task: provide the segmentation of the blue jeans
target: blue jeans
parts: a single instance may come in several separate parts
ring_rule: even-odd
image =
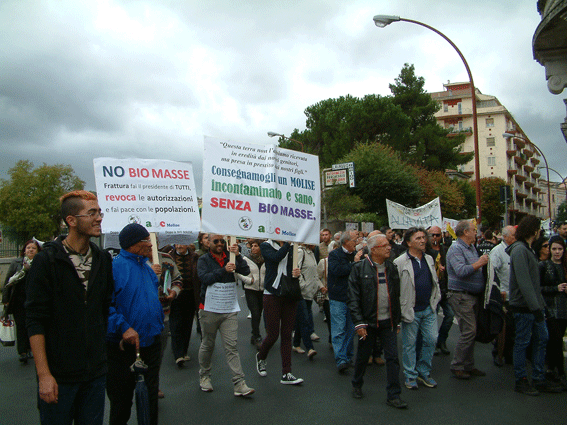
[[[348,307],[345,302],[330,300],[331,330],[332,343],[337,367],[350,362],[354,354],[354,346],[353,342],[354,334],[354,327]]]
[[[402,362],[404,370],[404,374],[407,379],[415,379],[420,375],[424,377],[429,376],[432,367],[431,364],[437,338],[437,315],[429,306],[424,310],[419,312],[415,312],[415,317],[413,322],[409,323],[402,322],[401,330],[402,336],[402,345],[403,349],[402,356]],[[422,344],[419,359],[416,355],[416,345],[418,333],[422,338]]]
[[[306,349],[309,350],[314,348],[311,338],[313,331],[312,300],[307,300],[303,299],[298,302],[296,318],[295,333],[293,341],[294,347],[299,347],[302,339]]]
[[[532,349],[532,377],[533,381],[541,381],[545,379],[545,362],[546,346],[548,339],[548,331],[545,321],[536,322],[534,314],[528,313],[514,313],[515,331],[515,341],[513,351],[513,364],[515,379],[519,380],[523,378],[527,378],[526,361],[526,350],[531,341],[533,342]]]
[[[42,425],[70,425],[74,422],[75,425],[102,425],[104,416],[105,397],[106,375],[86,382],[74,384],[58,384],[58,402],[55,404],[49,404],[39,398],[40,421]]]

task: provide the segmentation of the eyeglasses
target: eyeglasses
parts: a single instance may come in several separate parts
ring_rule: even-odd
[[[222,244],[224,243],[224,239],[215,239],[211,242],[213,242],[213,244]]]
[[[431,237],[441,237],[441,234],[430,234]]]
[[[103,219],[105,214],[99,211],[90,211],[86,213],[88,214],[74,215],[74,217],[88,217],[92,219],[96,217],[96,216],[100,216],[101,219]]]

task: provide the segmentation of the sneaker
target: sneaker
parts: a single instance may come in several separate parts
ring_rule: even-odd
[[[202,391],[207,392],[212,392],[213,390],[212,382],[211,381],[210,376],[206,375],[200,377],[200,387]]]
[[[297,353],[299,354],[303,354],[305,353],[305,349],[304,351],[301,347],[292,347],[292,350]]]
[[[234,386],[234,395],[237,396],[247,396],[252,394],[256,391],[254,389],[247,386],[244,380],[243,380],[239,382]]]
[[[310,336],[310,339],[313,341],[319,341],[320,339],[320,338],[316,333],[312,333]]]
[[[451,369],[452,374],[458,379],[465,380],[470,379],[471,375],[469,372],[462,370]]]
[[[309,359],[309,360],[313,360],[313,357],[317,354],[316,350],[312,349],[310,349],[307,354],[307,355]]]
[[[442,344],[438,344],[437,346],[439,349],[441,353],[441,354],[445,355],[449,355],[450,353],[450,352],[447,348],[446,343],[440,343]]]
[[[380,357],[374,357],[373,362],[379,366],[384,366],[386,363],[386,361]]]
[[[338,366],[338,370],[339,374],[346,374],[347,371],[349,367],[349,364],[347,363],[343,363]]]
[[[541,381],[533,381],[533,385],[537,391],[541,392],[554,393],[558,393],[563,391],[562,387],[559,383],[555,383],[550,381],[546,379],[545,379]]]
[[[361,388],[353,387],[352,392],[353,399],[354,398],[359,399],[363,398],[363,394]]]
[[[295,385],[303,383],[303,379],[299,378],[297,378],[293,375],[290,373],[288,373],[283,375],[281,380],[279,381],[283,384],[291,385]]]
[[[407,403],[399,398],[395,398],[393,399],[388,399],[386,402],[388,405],[399,409],[404,409],[408,407]]]
[[[162,392],[164,391],[158,390],[158,399],[163,399],[165,396],[166,395]]]
[[[177,361],[175,361],[178,368],[183,368],[184,363],[185,361],[184,357],[180,357],[175,360]]]
[[[251,319],[252,317],[251,313],[249,313],[247,317],[247,319]]]
[[[188,355],[185,355],[183,358],[184,361],[190,361],[191,359],[192,358]]]
[[[259,359],[259,353],[256,353],[256,361],[257,371],[259,375],[264,377],[267,376],[266,363],[266,361],[264,360]]]
[[[424,385],[429,388],[435,388],[437,385],[436,381],[429,375],[426,377],[419,375],[417,379],[418,381]]]
[[[514,390],[517,392],[528,395],[533,396],[537,396],[540,394],[538,390],[531,385],[527,378],[523,378],[517,381],[516,381]]]
[[[405,381],[405,387],[411,390],[416,390],[418,389],[418,385],[416,379],[406,378]]]

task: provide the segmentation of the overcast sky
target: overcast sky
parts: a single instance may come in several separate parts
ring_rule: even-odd
[[[321,100],[343,95],[390,94],[388,84],[393,83],[405,63],[415,64],[416,74],[425,77],[427,91],[443,91],[443,83],[468,80],[464,66],[451,46],[433,32],[416,25],[400,22],[378,30],[372,19],[375,14],[391,14],[425,22],[446,34],[461,49],[469,64],[478,90],[496,96],[508,108],[529,138],[544,151],[553,169],[567,175],[566,144],[558,127],[567,114],[562,100],[567,94],[553,95],[547,89],[544,68],[533,60],[531,40],[540,19],[535,0],[382,0],[318,1],[254,0],[226,1],[182,0],[162,1],[1,0],[0,11],[0,178],[20,159],[30,159],[35,165],[69,163],[86,183],[86,189],[95,190],[92,158],[104,156],[119,158],[158,158],[193,162],[199,195],[204,135],[250,143],[276,143],[265,134],[271,130],[289,135],[294,128],[305,129],[304,108]]]

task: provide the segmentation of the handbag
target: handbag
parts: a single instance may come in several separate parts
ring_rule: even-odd
[[[299,278],[295,278],[282,274],[279,285],[280,289],[280,296],[292,301],[298,301],[302,299],[301,289],[299,282]]]
[[[0,341],[3,346],[15,346],[15,330],[14,321],[11,315],[0,318]]]

